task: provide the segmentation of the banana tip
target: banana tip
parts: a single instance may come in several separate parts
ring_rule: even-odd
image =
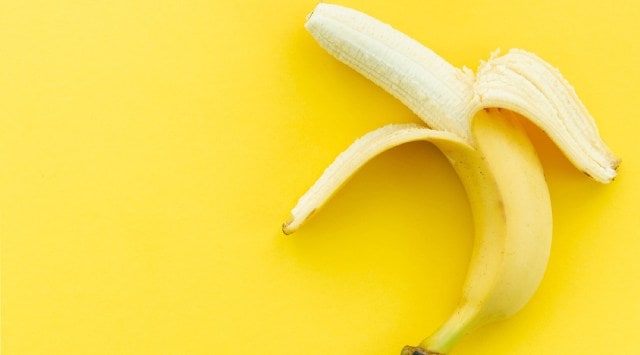
[[[289,219],[282,224],[282,231],[285,235],[289,235],[296,231],[295,230],[295,229],[291,227],[292,222],[293,224],[294,219],[295,218],[291,217]]]
[[[619,167],[622,162],[622,159],[617,157],[616,157],[613,162],[612,164],[612,168],[617,171]]]

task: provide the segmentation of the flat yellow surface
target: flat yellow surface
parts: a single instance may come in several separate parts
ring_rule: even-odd
[[[470,211],[461,184],[441,153],[427,143],[412,143],[386,153],[369,164],[294,236],[283,237],[279,227],[298,198],[332,160],[358,136],[390,122],[420,122],[406,107],[325,53],[303,29],[304,19],[318,1],[127,0],[123,1],[0,1],[0,233],[2,245],[2,353],[8,354],[397,354],[404,344],[416,344],[444,320],[457,302],[473,241]],[[640,176],[639,161],[640,3],[634,0],[452,1],[344,1],[339,3],[369,13],[421,41],[455,65],[474,68],[495,49],[518,47],[534,52],[561,69],[595,117],[604,139],[623,160],[618,180],[607,186],[592,182],[573,167],[538,129],[528,126],[544,166],[554,209],[554,242],[548,271],[537,294],[523,311],[508,320],[484,327],[469,336],[455,349],[454,354],[628,354],[636,352],[640,315]]]

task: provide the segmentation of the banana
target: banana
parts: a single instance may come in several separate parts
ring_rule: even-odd
[[[575,166],[597,181],[607,183],[613,180],[620,162],[602,140],[592,117],[559,71],[535,55],[522,50],[512,50],[502,56],[495,53],[479,67],[477,75],[465,68],[458,69],[430,50],[386,24],[355,10],[321,2],[308,17],[305,26],[318,43],[331,54],[386,90],[416,113],[428,125],[394,124],[380,128],[358,139],[331,164],[291,210],[291,217],[282,227],[284,234],[293,233],[319,208],[365,163],[383,151],[404,143],[418,140],[431,142],[439,148],[451,163],[463,183],[471,205],[476,237],[467,275],[459,304],[446,322],[416,347],[406,345],[401,354],[446,354],[470,331],[487,323],[508,317],[524,307],[534,294],[543,277],[549,257],[552,237],[552,219],[550,198],[542,169],[534,148],[519,123],[519,117],[525,117],[545,131]]]
[[[476,238],[461,301],[451,317],[432,335],[419,345],[424,349],[438,353],[448,353],[461,337],[476,327],[494,320],[506,318],[521,309],[533,295],[543,276],[550,253],[552,228],[552,220],[549,194],[539,160],[526,134],[508,112],[495,112],[480,112],[475,116],[473,130],[477,152],[485,166],[479,165],[474,173],[457,171],[466,189],[475,223]]]

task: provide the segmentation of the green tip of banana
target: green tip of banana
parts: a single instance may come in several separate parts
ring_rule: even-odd
[[[432,51],[388,25],[355,10],[321,2],[307,18],[305,26],[319,44],[335,57],[386,90],[417,114],[426,125],[392,124],[370,132],[356,141],[335,159],[292,209],[290,219],[281,226],[285,234],[292,234],[319,208],[365,163],[385,150],[412,141],[428,141],[437,146],[449,160],[463,183],[473,212],[476,235],[472,256],[460,303],[449,319],[416,347],[406,346],[401,355],[446,354],[466,335],[479,326],[514,314],[528,303],[542,280],[550,253],[552,225],[550,197],[540,162],[534,148],[513,112],[529,120],[546,132],[576,167],[595,180],[606,184],[615,178],[620,161],[601,139],[594,120],[571,86],[555,68],[534,54],[518,49],[511,50],[501,56],[496,53],[480,65],[476,75],[466,68],[456,68]]]

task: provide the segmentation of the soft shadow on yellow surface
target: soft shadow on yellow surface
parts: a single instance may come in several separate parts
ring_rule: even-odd
[[[442,322],[457,302],[474,236],[465,194],[446,159],[430,144],[414,143],[388,151],[362,170],[296,234],[284,237],[278,229],[297,199],[341,150],[365,132],[391,122],[420,122],[407,108],[321,50],[303,28],[304,18],[317,1],[247,1],[240,3],[213,1],[21,1],[0,3],[0,224],[2,248],[2,352],[8,354],[209,354],[225,353],[304,354],[396,354],[407,343],[415,344]],[[606,187],[593,182],[574,169],[541,132],[528,126],[545,168],[554,210],[554,242],[549,268],[538,293],[524,310],[511,319],[479,329],[460,344],[453,354],[587,353],[595,349],[624,354],[635,351],[634,336],[640,325],[640,262],[637,136],[640,132],[636,82],[640,81],[639,4],[634,1],[589,2],[569,1],[508,2],[487,0],[429,3],[422,1],[340,1],[389,23],[435,50],[453,64],[473,68],[496,48],[520,47],[535,52],[562,70],[593,114],[606,141],[623,160],[618,180]]]

